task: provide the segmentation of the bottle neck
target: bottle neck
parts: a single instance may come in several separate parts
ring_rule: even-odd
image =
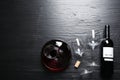
[[[110,26],[109,25],[105,25],[105,37],[106,39],[110,39]]]

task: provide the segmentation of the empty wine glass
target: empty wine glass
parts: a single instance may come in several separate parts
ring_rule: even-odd
[[[87,65],[89,63],[85,60],[87,58],[85,57],[86,55],[85,55],[85,50],[86,49],[84,44],[84,38],[87,36],[81,37],[81,39],[78,38],[76,38],[71,42],[72,53],[73,53],[73,56],[75,61],[74,63],[74,67],[77,68],[79,70],[79,73],[80,75],[85,75],[86,74],[92,73],[92,71],[90,69],[86,68]],[[83,39],[83,40],[82,39]],[[80,68],[79,67],[80,67]],[[79,68],[79,69],[78,68]]]
[[[92,62],[91,61],[90,66],[99,66],[99,64],[95,62],[99,60],[97,60],[98,56],[95,54],[99,53],[98,49],[97,49],[100,43],[101,39],[101,33],[98,31],[93,29],[93,31],[92,29],[89,35],[88,33],[87,44],[89,47],[91,51],[90,50],[91,54]],[[97,50],[97,51],[96,52],[96,50]]]

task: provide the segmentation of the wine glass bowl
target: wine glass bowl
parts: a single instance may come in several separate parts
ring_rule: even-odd
[[[84,50],[83,51],[84,48],[82,42],[79,38],[77,38],[71,43],[72,47],[72,50],[74,54],[75,55],[81,57],[83,56]]]
[[[89,35],[88,38],[88,45],[93,51],[100,43],[100,35],[94,30],[92,30]]]

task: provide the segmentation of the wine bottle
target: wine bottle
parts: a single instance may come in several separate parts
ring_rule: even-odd
[[[114,59],[114,55],[113,50],[114,52],[113,43],[113,42],[110,38],[110,25],[105,25],[105,29],[104,36],[105,37],[103,41],[101,43],[101,76],[104,78],[108,78],[112,77],[113,71],[113,65]]]

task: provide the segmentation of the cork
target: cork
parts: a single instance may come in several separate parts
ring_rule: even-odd
[[[79,67],[81,62],[78,60],[77,60],[74,66],[76,68],[78,68]]]

